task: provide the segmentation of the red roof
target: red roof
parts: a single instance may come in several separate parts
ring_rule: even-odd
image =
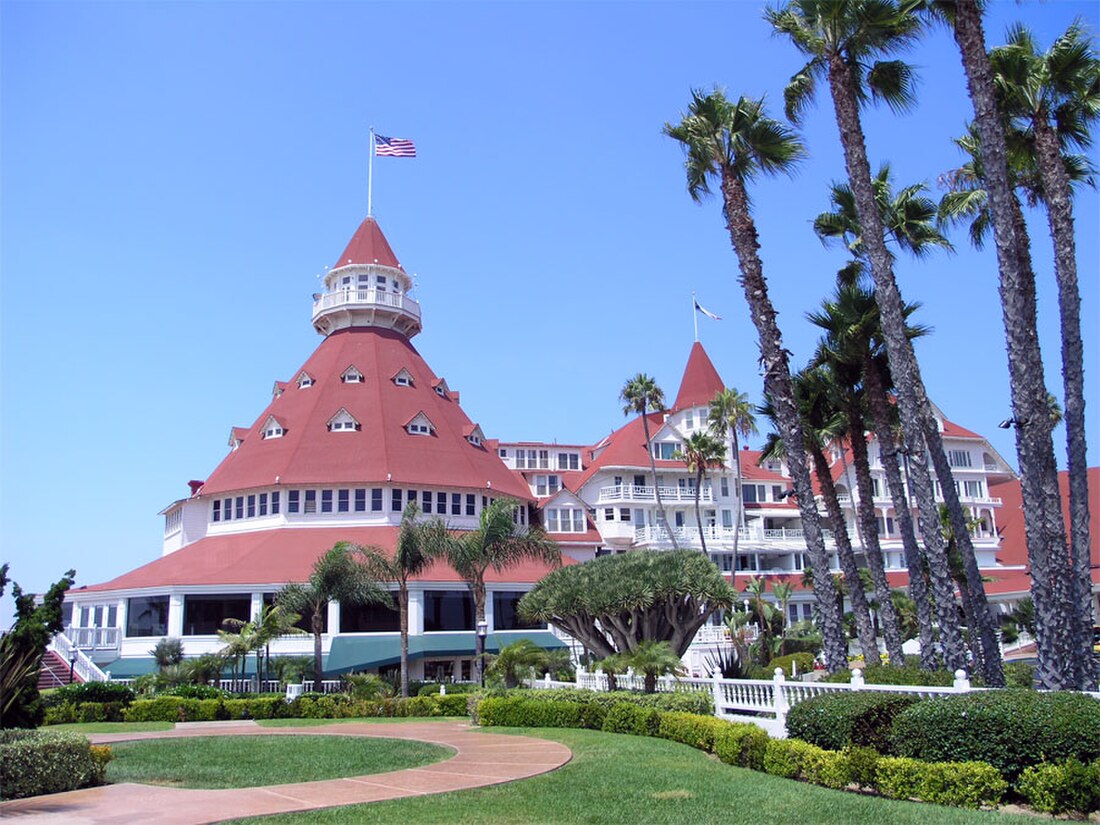
[[[344,329],[326,337],[296,375],[306,372],[314,378],[313,386],[300,388],[292,384],[262,411],[237,450],[229,453],[209,477],[202,492],[207,495],[271,485],[377,483],[407,484],[412,487],[491,488],[495,494],[531,501],[530,489],[492,452],[468,442],[463,433],[472,423],[454,400],[442,398],[431,388],[436,377],[415,348],[398,332],[373,327]],[[343,407],[362,425],[359,431],[328,431],[328,421]],[[430,436],[408,434],[404,425],[422,411],[435,427]],[[262,439],[260,430],[271,415],[285,425],[284,436]],[[342,382],[339,375],[352,364],[364,375],[361,382]],[[413,377],[413,386],[399,386],[389,379],[404,367]]]
[[[679,410],[692,407],[709,405],[719,392],[723,391],[725,387],[716,369],[701,344],[697,340],[692,347],[675,402],[672,409]]]
[[[326,551],[339,541],[375,546],[392,553],[399,527],[394,526],[381,527],[361,527],[287,528],[207,537],[105,583],[74,589],[75,593],[156,587],[233,585],[250,586],[269,584],[275,586],[308,580],[314,562]],[[489,569],[486,574],[486,582],[537,582],[554,568],[543,562],[526,560],[499,572]],[[445,563],[436,561],[416,580],[438,582],[462,582],[461,578]],[[571,559],[563,557],[562,564],[576,563]]]
[[[362,222],[342,254],[333,266],[334,269],[351,264],[377,264],[400,269],[402,268],[376,221],[373,217],[367,217]]]
[[[605,446],[597,457],[568,485],[571,490],[578,491],[600,470],[607,467],[626,467],[649,468],[649,452],[647,451],[642,417],[638,416],[600,442]],[[651,436],[664,425],[664,413],[651,413],[647,415]],[[658,469],[685,469],[684,462],[677,460],[658,460],[654,461]]]

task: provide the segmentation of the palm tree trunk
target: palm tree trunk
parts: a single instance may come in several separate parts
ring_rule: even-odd
[[[1073,599],[1079,618],[1072,658],[1082,664],[1077,687],[1083,690],[1095,685],[1095,675],[1088,666],[1092,655],[1092,606],[1090,568],[1090,517],[1089,513],[1083,360],[1083,353],[1072,197],[1056,135],[1045,118],[1036,123],[1035,134],[1036,153],[1047,206],[1048,219],[1055,252],[1055,275],[1058,283],[1062,346],[1062,365],[1068,462],[1071,561],[1074,586]]]
[[[313,632],[314,640],[314,667],[315,671],[314,690],[317,692],[323,692],[323,665],[322,642],[322,635],[324,627],[324,619],[321,611],[315,608],[311,620],[311,628]]]
[[[703,554],[707,554],[707,550],[704,527],[701,520],[700,500],[702,481],[703,483],[703,468],[697,471],[695,492],[694,497],[694,506],[696,518],[700,536],[700,540]]]
[[[735,531],[733,543],[733,568],[737,570],[737,558],[739,547],[740,530],[745,526],[743,506],[741,495],[742,480],[741,473],[741,463],[739,451],[739,442],[735,428],[731,428],[731,446],[733,453],[731,457],[735,467],[734,490],[735,514],[734,521]]]
[[[830,469],[824,454],[820,449],[813,448],[811,452],[826,511],[831,523],[837,554],[848,588],[848,597],[851,604],[857,632],[866,665],[881,665],[881,659],[878,649],[875,632],[870,616],[870,609],[862,583],[847,529],[844,515],[840,507]]]
[[[1013,416],[1015,420],[1025,525],[1032,576],[1032,593],[1036,614],[1039,679],[1048,688],[1071,687],[1074,682],[1066,615],[1068,605],[1058,573],[1059,537],[1051,534],[1053,522],[1043,495],[1050,490],[1049,474],[1054,471],[1054,492],[1057,484],[1042,363],[1035,325],[1034,275],[1021,270],[1023,252],[1014,217],[1014,195],[1008,174],[1002,119],[997,107],[993,77],[986,50],[980,7],[976,0],[955,0],[954,35],[959,48],[975,113],[975,124],[980,139],[986,186],[989,196],[1000,277],[1000,292],[1007,343]],[[1057,531],[1064,549],[1064,526]]]
[[[917,616],[921,668],[927,670],[937,669],[932,621],[932,615],[922,553],[916,539],[912,516],[898,462],[897,444],[892,427],[882,370],[869,353],[865,358],[863,373],[867,398],[874,423],[884,470],[891,497],[898,528],[901,534],[906,564],[909,572],[909,594],[914,603]]]
[[[865,425],[859,399],[849,394],[846,405],[856,479],[859,492],[858,517],[862,525],[864,553],[874,586],[885,643],[891,666],[904,667],[901,633],[893,603],[877,529],[877,521],[874,510],[870,468],[866,441],[864,437]]]
[[[742,286],[759,339],[765,376],[764,385],[765,394],[773,405],[787,457],[793,485],[796,491],[822,628],[826,667],[831,673],[847,669],[847,653],[839,614],[836,604],[836,593],[830,570],[805,452],[802,428],[793,392],[787,352],[783,347],[774,307],[770,300],[758,252],[759,244],[743,183],[733,170],[724,167],[722,181],[724,211],[730,236],[739,261]]]
[[[668,533],[674,550],[680,549],[672,527],[668,521],[661,494],[656,471],[655,459],[653,452],[647,412],[643,408],[642,418],[647,450],[649,457],[659,517]]]
[[[407,584],[400,580],[398,589],[399,605],[399,626],[401,643],[400,660],[400,695],[403,699],[408,697],[409,670],[408,649],[409,644],[408,613],[409,594]]]
[[[907,334],[903,304],[892,269],[892,258],[885,245],[883,224],[876,200],[859,114],[859,105],[850,69],[839,56],[829,62],[829,81],[850,185],[855,198],[862,239],[870,263],[888,358],[898,397],[898,406],[910,453],[911,484],[918,506],[918,522],[925,545],[930,577],[939,623],[945,663],[950,670],[965,668],[966,656],[955,606],[954,591],[927,462],[928,458],[924,439],[925,423],[931,416],[913,347]]]
[[[469,583],[475,606],[475,635],[479,624],[486,621],[485,614],[486,593],[484,581],[482,576],[478,576]],[[479,684],[483,684],[484,662],[484,640],[478,633],[476,637],[478,650],[475,658],[474,679]]]

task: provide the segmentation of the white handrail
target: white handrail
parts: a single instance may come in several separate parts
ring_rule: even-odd
[[[83,682],[105,682],[109,680],[106,674],[63,633],[57,633],[50,642],[49,648],[71,664],[74,674],[80,677]]]

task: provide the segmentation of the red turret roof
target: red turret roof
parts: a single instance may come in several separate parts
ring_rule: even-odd
[[[716,369],[701,344],[697,340],[692,347],[677,397],[672,409],[679,410],[691,407],[709,405],[716,395],[724,389],[724,385]]]
[[[352,264],[378,264],[400,269],[402,268],[376,221],[373,217],[367,217],[362,222],[342,254],[334,265],[333,269]]]
[[[350,328],[328,336],[296,374],[308,373],[313,379],[313,386],[299,387],[292,383],[262,411],[236,451],[230,452],[209,477],[201,493],[207,495],[277,484],[393,484],[458,488],[492,489],[493,494],[531,501],[529,488],[491,451],[471,443],[464,437],[472,423],[454,399],[440,397],[432,388],[437,378],[411,343],[401,333],[377,328]],[[357,431],[329,431],[328,422],[343,408],[361,425]],[[430,435],[409,434],[405,424],[422,412],[434,427]],[[273,416],[284,426],[282,437],[262,438],[262,427]],[[352,364],[364,376],[361,382],[342,382],[340,376]],[[412,386],[399,386],[390,378],[404,369],[412,377]]]

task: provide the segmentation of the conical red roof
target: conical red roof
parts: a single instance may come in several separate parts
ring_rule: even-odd
[[[724,387],[722,380],[701,344],[697,340],[693,345],[675,402],[672,409],[679,410],[691,407],[708,405]]]
[[[352,264],[378,264],[400,269],[402,268],[374,217],[367,217],[362,222],[342,254],[334,265],[333,269]]]

